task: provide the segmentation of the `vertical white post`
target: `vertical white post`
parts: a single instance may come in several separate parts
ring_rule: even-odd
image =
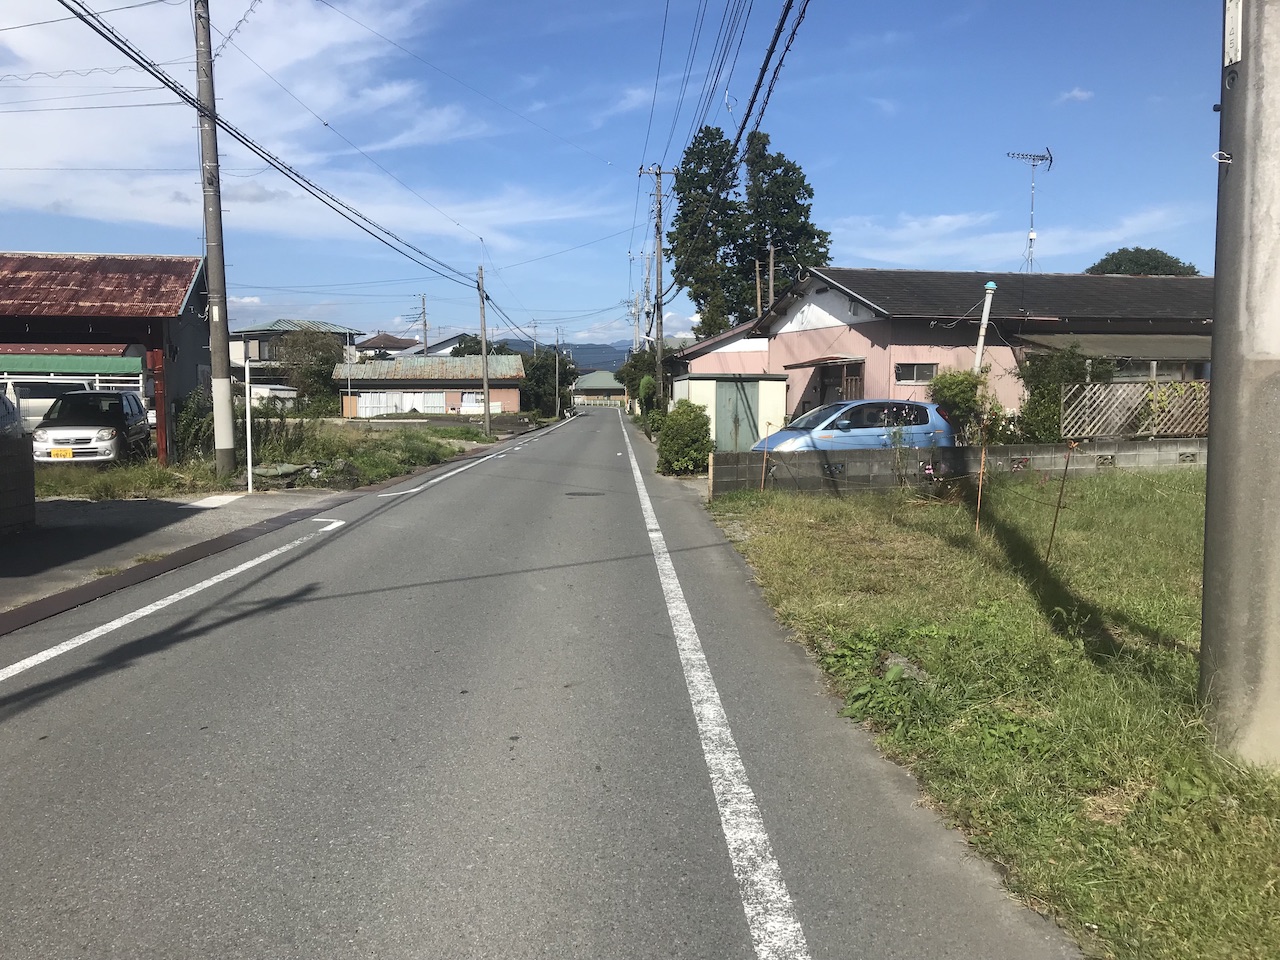
[[[997,285],[992,281],[988,281],[985,285],[985,297],[976,348],[973,370],[973,374],[981,374],[982,357],[992,301]]]
[[[251,366],[249,360],[246,356],[244,364],[245,376],[245,421],[247,484],[247,492],[251,494],[253,490],[253,463],[252,440],[251,393]]]

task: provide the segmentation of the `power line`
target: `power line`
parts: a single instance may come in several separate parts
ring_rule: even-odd
[[[185,3],[187,0],[142,0],[140,2],[100,11],[104,14],[160,4],[174,6]],[[4,32],[38,26],[67,22],[78,18],[78,16],[71,16],[4,27],[0,27],[0,32]]]
[[[225,48],[244,25],[263,0],[250,0],[250,4],[243,15],[236,23],[229,32],[223,35],[222,41],[214,51],[212,55],[215,60],[219,57]]]
[[[309,113],[327,129],[394,181],[456,226],[481,240],[480,236],[416,191],[319,115],[272,74],[246,53],[236,44],[232,43],[236,50],[286,94]],[[232,39],[229,34],[225,39],[223,46]]]
[[[429,271],[469,286],[475,283],[474,278],[421,249],[365,215],[354,207],[318,185],[276,156],[221,116],[216,115],[211,118],[222,129],[289,179],[369,235]],[[148,58],[79,0],[56,0],[77,15],[79,19],[176,94],[183,102],[204,114],[204,109],[196,97]]]
[[[612,162],[573,142],[465,82],[425,59],[418,54],[333,5],[329,0],[317,0],[322,4],[414,59],[480,97],[569,146],[607,165],[612,166]]]

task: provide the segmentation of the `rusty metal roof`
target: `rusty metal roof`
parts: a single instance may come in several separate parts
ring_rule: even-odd
[[[202,265],[200,257],[125,255],[23,253],[0,253],[0,315],[15,317],[78,317],[131,318],[174,317],[182,314]]]
[[[372,360],[361,363],[340,363],[335,366],[333,376],[335,380],[373,381],[478,381],[482,378],[481,356],[474,355],[459,357],[429,356],[414,356],[385,360]],[[489,380],[518,380],[524,377],[523,361],[519,355],[490,355],[489,364]]]

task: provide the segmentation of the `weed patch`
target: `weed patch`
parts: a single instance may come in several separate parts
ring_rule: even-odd
[[[1214,758],[1197,701],[1203,473],[1112,474],[1069,481],[1050,562],[1044,560],[1055,498],[1033,480],[992,483],[984,492],[981,531],[975,534],[972,501],[962,493],[935,500],[904,492],[835,499],[764,493],[740,494],[712,502],[712,512],[724,518],[779,618],[806,640],[844,698],[844,715],[869,724],[886,754],[911,765],[933,800],[1003,872],[1009,888],[1029,903],[1055,914],[1094,955],[1140,960],[1278,956],[1280,940],[1280,778]]]

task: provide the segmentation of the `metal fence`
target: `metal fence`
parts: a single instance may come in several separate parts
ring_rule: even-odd
[[[1123,383],[1085,383],[1067,384],[1062,388],[1061,429],[1063,438],[1069,440],[1110,438],[1207,437],[1210,382],[1198,381]]]

